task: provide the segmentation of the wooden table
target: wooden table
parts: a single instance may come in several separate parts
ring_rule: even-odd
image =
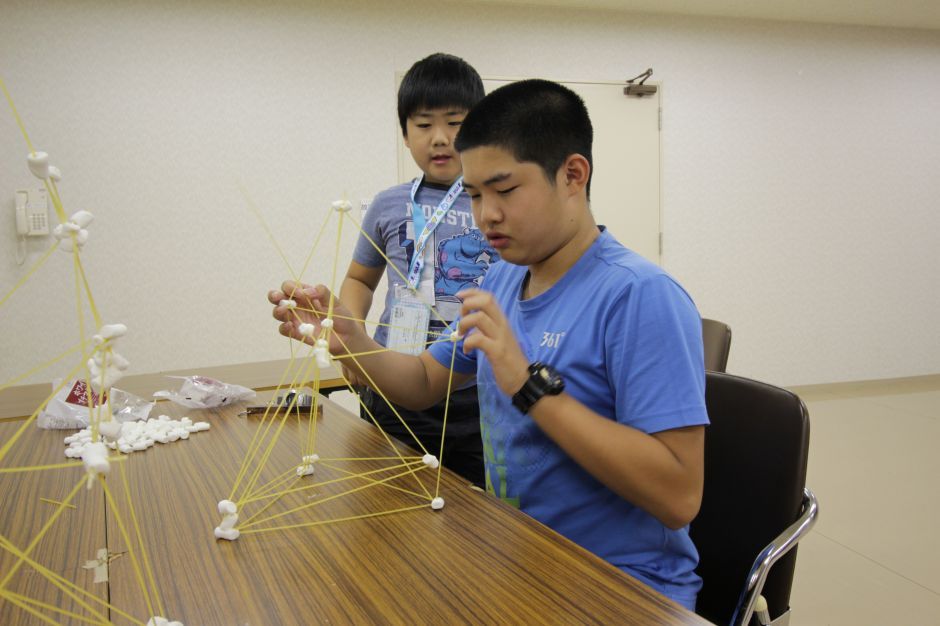
[[[219,522],[218,501],[227,497],[249,441],[260,421],[257,417],[237,417],[241,404],[214,411],[193,411],[163,402],[154,412],[211,421],[212,430],[128,456],[124,464],[167,617],[191,626],[353,623],[493,623],[703,624],[707,623],[525,515],[445,471],[439,486],[446,503],[438,512],[426,505],[411,511],[282,531],[243,535],[234,542],[214,539],[213,529]],[[150,618],[126,555],[111,562],[109,584],[90,585],[90,571],[76,567],[104,544],[114,554],[126,549],[112,514],[105,515],[100,486],[94,487],[53,536],[42,557],[103,595],[110,594],[111,603],[145,622]],[[0,534],[11,536],[40,522],[36,512],[55,507],[37,502],[37,497],[62,498],[62,489],[78,482],[82,469],[0,476],[3,502],[0,508]],[[318,421],[317,450],[322,458],[387,456],[389,447],[376,429],[325,399],[324,416]],[[290,516],[292,522],[324,521],[421,504],[415,497],[389,487],[371,487]],[[20,463],[62,459],[64,431],[30,429],[20,447]],[[308,420],[291,417],[278,440],[267,475],[298,463],[299,440]],[[316,500],[367,483],[360,479],[287,496],[271,510]],[[30,587],[30,569],[25,567],[12,579],[25,592],[56,602],[57,592]],[[0,600],[0,624],[33,624],[35,619]],[[312,479],[319,483],[344,474],[320,463]],[[435,472],[427,469],[419,475],[433,493]],[[359,469],[381,465],[385,461],[362,461]],[[0,573],[7,571],[10,558],[0,559]],[[115,468],[108,483],[117,492]],[[130,623],[113,615],[114,623]]]
[[[73,506],[64,508],[52,529],[36,546],[30,556],[43,566],[101,598],[107,598],[107,585],[93,585],[93,575],[82,567],[86,560],[93,559],[97,548],[106,546],[104,497],[101,491],[80,488],[72,501]],[[0,474],[0,534],[23,551],[58,509],[54,503],[64,501],[83,475],[80,470],[52,470],[37,472]],[[63,452],[62,438],[67,434],[63,431],[40,431],[33,426],[4,459],[1,467],[8,468],[67,462]],[[28,597],[73,611],[81,610],[75,602],[52,585],[31,566],[23,565],[17,569],[6,588]],[[0,599],[0,625],[41,623],[9,602]],[[0,549],[0,582],[15,568],[16,559],[6,549]],[[0,446],[11,438],[19,427],[18,423],[0,424]]]

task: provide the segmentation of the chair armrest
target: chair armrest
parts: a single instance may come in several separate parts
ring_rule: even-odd
[[[731,622],[735,626],[746,626],[750,622],[757,599],[761,593],[768,574],[773,565],[793,548],[811,529],[817,521],[818,513],[818,501],[810,489],[804,487],[802,513],[799,518],[765,547],[759,554],[751,568],[746,586],[739,601]]]

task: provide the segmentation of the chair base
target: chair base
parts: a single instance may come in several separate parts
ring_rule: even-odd
[[[790,610],[788,609],[783,613],[766,625],[764,626],[789,626],[790,618]]]

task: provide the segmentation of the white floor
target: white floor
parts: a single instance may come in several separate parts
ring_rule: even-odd
[[[820,500],[820,520],[799,548],[792,600],[791,626],[848,625],[940,624],[940,535],[937,522],[940,504],[940,376],[902,381],[795,389],[807,405],[811,422],[810,453],[807,483]]]

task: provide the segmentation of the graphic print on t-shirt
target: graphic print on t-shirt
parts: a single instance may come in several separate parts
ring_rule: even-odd
[[[436,230],[425,249],[425,262],[421,280],[429,279],[433,270],[435,305],[437,312],[444,320],[451,321],[459,315],[460,301],[455,295],[462,290],[479,287],[491,263],[498,260],[498,256],[474,224],[472,215],[451,210],[444,221],[450,225],[465,224],[462,232],[440,239]],[[398,238],[399,244],[405,251],[407,259],[412,259],[415,251],[414,221],[409,220],[399,226]],[[443,328],[443,323],[432,315],[431,328]],[[426,215],[434,209],[428,205],[422,205],[422,209]]]

